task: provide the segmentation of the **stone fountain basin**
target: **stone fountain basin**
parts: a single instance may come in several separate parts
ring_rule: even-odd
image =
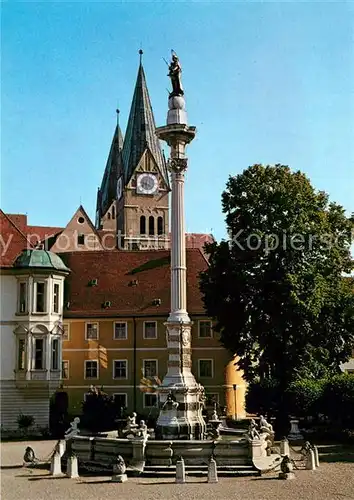
[[[183,457],[186,465],[206,465],[213,454],[218,466],[248,465],[252,463],[249,443],[244,440],[155,440],[149,440],[145,443],[132,439],[96,437],[79,435],[73,438],[72,445],[73,452],[77,455],[79,462],[88,463],[108,467],[112,465],[119,454],[123,457],[127,465],[133,467],[136,461],[143,461],[146,465],[167,466],[174,465],[179,458]]]

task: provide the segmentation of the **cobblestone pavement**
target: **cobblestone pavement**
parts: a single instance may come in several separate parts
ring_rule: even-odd
[[[205,478],[189,478],[187,484],[175,484],[173,479],[165,479],[129,478],[125,484],[111,483],[108,477],[85,477],[75,480],[64,477],[60,478],[51,478],[47,470],[22,468],[22,459],[25,446],[31,445],[39,459],[46,458],[54,447],[55,441],[39,441],[31,443],[20,442],[2,443],[1,448],[1,500],[108,500],[112,499],[127,500],[227,500],[318,500],[354,500],[354,462],[342,462],[322,463],[317,471],[295,471],[297,477],[291,481],[279,481],[274,474],[262,477],[242,478],[220,478],[218,484],[207,484]]]

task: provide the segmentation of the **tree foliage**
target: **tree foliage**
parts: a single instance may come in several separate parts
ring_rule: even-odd
[[[271,378],[279,381],[284,388],[303,375],[315,377],[322,376],[324,367],[332,374],[340,363],[348,359],[354,344],[354,308],[353,281],[343,278],[343,273],[350,273],[353,267],[350,251],[351,238],[354,225],[354,217],[347,217],[342,207],[330,201],[327,194],[315,190],[305,175],[300,172],[292,172],[287,166],[279,165],[271,166],[253,165],[237,176],[229,178],[226,189],[222,196],[222,205],[230,241],[216,242],[206,245],[210,266],[201,276],[201,289],[207,313],[216,320],[216,327],[224,346],[239,357],[239,365],[249,382]]]
[[[122,412],[122,408],[119,408],[114,400],[114,398],[101,390],[93,386],[90,390],[82,404],[82,408],[81,427],[92,432],[99,432],[113,430],[117,428],[116,419],[121,417]]]

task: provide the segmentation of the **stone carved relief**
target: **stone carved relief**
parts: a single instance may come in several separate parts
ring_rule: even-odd
[[[182,336],[181,334],[182,340],[182,345],[184,346],[188,346],[190,343],[190,330],[188,329],[183,329],[182,327]]]
[[[167,163],[168,168],[171,172],[180,173],[184,172],[187,168],[188,159],[184,158],[172,158],[168,160],[168,165]]]
[[[185,367],[191,368],[192,365],[191,360],[190,354],[185,353],[183,354],[182,355],[182,365]]]

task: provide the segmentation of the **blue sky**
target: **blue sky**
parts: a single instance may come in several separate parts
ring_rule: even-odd
[[[2,6],[2,92],[1,207],[7,212],[28,214],[31,224],[60,226],[66,224],[81,202],[94,221],[97,188],[101,181],[115,124],[115,110],[118,104],[121,111],[121,124],[124,129],[127,120],[138,67],[138,50],[142,45],[145,72],[157,124],[162,126],[166,120],[168,79],[163,56],[168,60],[171,47],[180,55],[190,124],[197,126],[197,137],[188,150],[189,166],[186,187],[186,208],[187,230],[191,232],[212,232],[219,239],[226,233],[220,198],[229,174],[237,174],[253,163],[282,163],[305,172],[317,188],[326,191],[350,212],[354,210],[354,41],[353,37],[354,9],[351,3],[231,2],[184,2],[30,3],[4,2]]]

